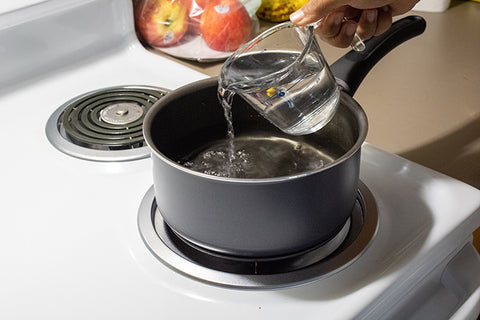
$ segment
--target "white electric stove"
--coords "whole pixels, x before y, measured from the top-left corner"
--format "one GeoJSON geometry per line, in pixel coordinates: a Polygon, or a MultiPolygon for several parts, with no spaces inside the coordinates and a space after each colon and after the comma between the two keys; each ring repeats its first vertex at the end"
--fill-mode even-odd
{"type": "MultiPolygon", "coordinates": [[[[206,76],[144,50],[134,34],[132,7],[130,0],[54,0],[17,2],[17,6],[0,5],[4,12],[0,17],[0,103],[2,147],[0,168],[0,319],[189,319],[193,318],[228,319],[476,319],[480,311],[480,257],[471,244],[471,233],[480,226],[480,191],[463,183],[378,149],[367,143],[363,146],[360,178],[369,198],[367,207],[373,207],[375,220],[369,227],[370,236],[359,245],[354,240],[346,251],[306,269],[267,276],[233,274],[209,269],[163,247],[153,216],[151,195],[152,177],[148,150],[141,142],[103,147],[77,136],[82,130],[62,132],[61,126],[68,118],[62,119],[71,103],[81,103],[108,90],[132,89],[134,102],[99,103],[94,120],[111,129],[123,122],[137,125],[134,137],[138,138],[138,123],[150,105],[173,89],[206,76]],[[127,113],[134,118],[122,118],[127,113]]],[[[367,209],[366,220],[373,218],[367,209]]],[[[80,107],[69,110],[75,114],[80,107]]]]}

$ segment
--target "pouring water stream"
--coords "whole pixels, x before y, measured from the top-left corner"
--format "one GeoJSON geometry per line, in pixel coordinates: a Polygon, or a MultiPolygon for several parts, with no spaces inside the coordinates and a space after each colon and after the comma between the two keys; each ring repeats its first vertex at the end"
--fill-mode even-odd
{"type": "MultiPolygon", "coordinates": [[[[313,34],[313,29],[317,27],[321,21],[306,27],[296,27],[290,22],[284,23],[269,29],[237,50],[225,63],[220,74],[217,96],[222,106],[227,124],[227,143],[208,147],[194,158],[183,164],[189,168],[209,174],[230,177],[254,178],[293,174],[319,168],[332,160],[327,156],[314,148],[292,140],[263,138],[243,139],[239,144],[236,140],[232,116],[232,104],[234,95],[239,94],[264,116],[286,133],[297,135],[306,134],[316,131],[330,121],[335,112],[339,97],[339,89],[325,61],[313,34]],[[288,29],[298,43],[295,51],[265,49],[257,51],[251,49],[263,44],[263,39],[288,29]],[[270,167],[279,167],[271,172],[270,167]],[[238,148],[237,143],[243,147],[238,148]]],[[[364,44],[356,34],[356,42],[352,44],[352,48],[357,51],[364,50],[364,44]]]]}

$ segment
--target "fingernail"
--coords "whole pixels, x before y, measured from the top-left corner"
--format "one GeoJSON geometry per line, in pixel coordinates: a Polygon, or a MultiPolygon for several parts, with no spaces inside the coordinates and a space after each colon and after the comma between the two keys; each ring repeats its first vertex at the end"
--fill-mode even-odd
{"type": "Polygon", "coordinates": [[[357,25],[355,24],[347,24],[345,27],[345,32],[347,36],[353,36],[356,31],[356,29],[357,25]]]}
{"type": "Polygon", "coordinates": [[[290,17],[289,16],[291,22],[296,23],[300,22],[304,17],[305,16],[303,11],[300,9],[291,14],[290,17]]]}
{"type": "Polygon", "coordinates": [[[367,10],[366,13],[366,18],[369,23],[371,23],[375,22],[377,14],[377,11],[375,10],[367,10]]]}

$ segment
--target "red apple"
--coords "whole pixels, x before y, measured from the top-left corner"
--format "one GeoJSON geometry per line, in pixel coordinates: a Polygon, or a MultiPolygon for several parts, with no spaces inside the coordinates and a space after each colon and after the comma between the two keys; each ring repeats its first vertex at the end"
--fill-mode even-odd
{"type": "Polygon", "coordinates": [[[194,0],[200,8],[204,9],[206,6],[210,1],[211,0],[194,0]]]}
{"type": "Polygon", "coordinates": [[[242,3],[237,0],[211,0],[206,6],[201,17],[200,30],[204,40],[209,47],[215,50],[222,51],[235,51],[240,45],[249,40],[251,33],[252,23],[249,15],[242,3]]]}
{"type": "Polygon", "coordinates": [[[187,30],[188,26],[188,11],[189,5],[186,0],[143,0],[137,5],[135,12],[135,20],[138,31],[146,42],[150,45],[156,47],[165,47],[174,44],[183,37],[187,30]]]}
{"type": "Polygon", "coordinates": [[[189,11],[189,23],[188,32],[194,34],[198,35],[201,33],[200,30],[200,26],[201,16],[207,4],[210,0],[191,0],[191,3],[189,11]]]}

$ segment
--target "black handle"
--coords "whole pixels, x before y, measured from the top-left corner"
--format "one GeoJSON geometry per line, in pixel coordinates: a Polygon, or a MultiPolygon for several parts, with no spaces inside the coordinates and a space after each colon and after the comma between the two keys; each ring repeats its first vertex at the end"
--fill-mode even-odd
{"type": "Polygon", "coordinates": [[[389,30],[378,36],[365,41],[366,49],[360,52],[352,50],[340,58],[331,65],[331,70],[336,79],[341,88],[352,97],[367,74],[375,64],[389,52],[402,43],[410,39],[423,33],[426,27],[426,22],[421,16],[408,16],[393,23],[389,30]]]}

